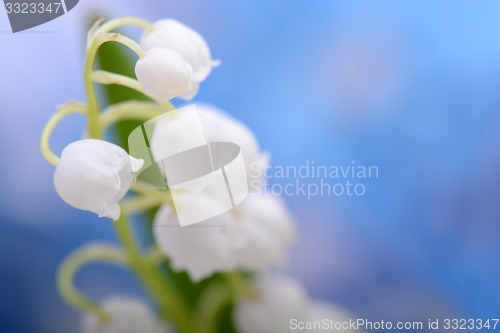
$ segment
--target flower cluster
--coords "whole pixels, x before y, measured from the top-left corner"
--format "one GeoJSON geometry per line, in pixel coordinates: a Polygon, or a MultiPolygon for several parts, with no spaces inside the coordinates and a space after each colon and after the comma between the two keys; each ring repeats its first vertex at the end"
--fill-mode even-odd
{"type": "MultiPolygon", "coordinates": [[[[168,191],[153,189],[134,180],[134,172],[140,170],[144,161],[129,155],[124,149],[103,139],[103,130],[121,120],[132,119],[142,122],[170,111],[172,117],[166,117],[155,125],[151,140],[152,154],[156,153],[163,142],[169,142],[175,152],[193,139],[192,126],[176,115],[170,100],[177,97],[188,100],[195,96],[200,85],[220,62],[212,59],[210,50],[204,38],[196,31],[173,19],[161,20],[153,24],[136,18],[121,18],[104,23],[98,22],[89,33],[84,78],[88,101],[84,103],[71,102],[61,107],[47,125],[42,136],[41,145],[45,158],[55,165],[54,186],[60,197],[71,206],[114,219],[122,247],[94,244],[75,252],[62,265],[58,281],[62,295],[71,304],[84,312],[83,331],[88,333],[107,332],[168,332],[174,327],[179,332],[209,332],[208,328],[199,327],[192,319],[203,323],[207,317],[195,318],[198,313],[216,316],[220,311],[197,311],[193,314],[183,298],[183,290],[173,284],[160,267],[166,265],[175,271],[185,271],[194,283],[204,280],[213,282],[206,292],[215,301],[201,304],[196,307],[225,307],[226,294],[232,299],[235,326],[243,333],[277,333],[290,331],[290,320],[316,320],[322,316],[345,318],[348,314],[337,308],[311,301],[299,283],[292,279],[269,271],[283,266],[286,262],[288,249],[295,239],[295,229],[293,219],[282,198],[251,194],[233,209],[196,225],[181,228],[168,191]],[[140,300],[122,296],[114,296],[95,303],[74,290],[73,276],[80,267],[93,261],[113,262],[133,269],[146,286],[157,306],[156,314],[140,300]],[[139,56],[135,66],[136,79],[109,72],[93,70],[98,47],[107,42],[117,42],[126,45],[139,56]],[[81,113],[88,118],[87,138],[69,144],[58,158],[49,148],[49,137],[58,122],[72,113],[81,113]],[[100,112],[93,83],[125,85],[150,97],[150,102],[129,101],[109,106],[105,112],[100,112]],[[158,208],[152,224],[153,243],[149,252],[141,251],[127,222],[131,214],[147,211],[158,208]],[[125,25],[139,26],[145,30],[139,43],[111,31],[125,25]],[[218,289],[222,277],[224,287],[218,289]]],[[[197,110],[207,142],[228,142],[239,145],[246,171],[267,167],[269,155],[262,151],[254,134],[246,125],[215,107],[199,103],[197,110]]],[[[191,190],[177,200],[195,202],[198,207],[213,205],[213,201],[191,190]]],[[[263,181],[247,171],[246,179],[253,189],[263,186],[263,181]]],[[[209,322],[218,323],[213,317],[209,322]]]]}

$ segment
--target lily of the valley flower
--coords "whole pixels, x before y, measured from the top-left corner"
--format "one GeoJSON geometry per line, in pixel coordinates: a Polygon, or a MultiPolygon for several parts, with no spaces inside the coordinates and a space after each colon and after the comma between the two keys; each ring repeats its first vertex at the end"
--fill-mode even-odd
{"type": "Polygon", "coordinates": [[[264,169],[268,164],[269,157],[267,153],[261,151],[257,140],[254,134],[246,125],[217,108],[206,104],[200,104],[196,103],[196,109],[198,117],[193,117],[193,113],[194,107],[190,106],[163,116],[156,126],[151,139],[152,152],[155,157],[171,155],[175,152],[180,152],[190,148],[196,147],[208,142],[228,142],[236,144],[240,147],[245,166],[250,191],[256,192],[262,185],[264,169]]]}
{"type": "Polygon", "coordinates": [[[247,178],[249,183],[249,191],[254,192],[263,186],[263,180],[264,170],[267,166],[269,162],[269,153],[261,151],[256,137],[250,128],[242,122],[219,109],[211,105],[198,103],[196,107],[199,113],[204,129],[206,138],[208,142],[229,142],[237,144],[241,149],[247,174],[247,178]]]}
{"type": "Polygon", "coordinates": [[[256,291],[256,295],[248,297],[242,297],[238,299],[235,305],[235,323],[240,332],[245,333],[279,333],[290,332],[290,319],[296,319],[300,321],[306,319],[307,305],[307,296],[305,291],[299,283],[290,277],[279,275],[266,274],[259,277],[255,284],[256,291]]]}
{"type": "Polygon", "coordinates": [[[212,60],[210,50],[204,38],[197,32],[191,28],[173,19],[164,19],[158,21],[154,24],[155,28],[153,31],[145,33],[141,40],[141,45],[144,49],[148,50],[153,48],[160,47],[173,50],[179,53],[192,68],[194,81],[196,85],[205,80],[210,73],[212,68],[219,65],[219,61],[212,60]]]}
{"type": "Polygon", "coordinates": [[[101,304],[102,308],[109,316],[109,320],[105,322],[100,322],[95,316],[88,314],[83,317],[82,325],[84,333],[136,333],[140,332],[155,333],[168,333],[167,329],[162,326],[148,307],[142,301],[126,296],[115,296],[105,299],[101,304]]]}
{"type": "MultiPolygon", "coordinates": [[[[219,271],[230,271],[236,269],[236,260],[232,240],[229,233],[231,222],[231,218],[228,214],[224,214],[208,221],[181,228],[175,211],[170,206],[163,206],[156,215],[154,221],[154,235],[156,243],[159,247],[170,259],[174,269],[180,271],[186,271],[193,281],[198,281],[219,271]]],[[[204,205],[209,205],[218,204],[211,201],[210,198],[196,198],[192,195],[188,195],[180,198],[186,200],[197,200],[200,202],[199,209],[204,209],[204,205]]]]}
{"type": "Polygon", "coordinates": [[[235,209],[235,215],[237,215],[235,226],[235,251],[239,268],[251,270],[262,270],[271,267],[281,267],[287,262],[287,251],[295,238],[295,232],[293,220],[284,203],[279,197],[267,196],[258,196],[250,195],[242,204],[235,209]]]}
{"type": "MultiPolygon", "coordinates": [[[[294,237],[294,228],[291,218],[281,200],[276,197],[263,196],[257,197],[251,195],[231,211],[217,216],[205,222],[181,228],[175,211],[170,207],[163,206],[154,218],[154,234],[155,240],[161,250],[170,258],[175,269],[187,271],[191,278],[196,281],[209,276],[217,272],[230,271],[238,267],[253,270],[260,270],[271,267],[281,267],[286,260],[286,252],[294,237]]],[[[200,198],[191,193],[185,195],[184,200],[199,200],[199,209],[203,209],[203,205],[211,205],[218,204],[208,197],[200,198]]]]}
{"type": "Polygon", "coordinates": [[[127,154],[121,147],[105,141],[92,139],[86,139],[71,143],[64,149],[54,175],[54,185],[57,192],[64,201],[75,208],[95,212],[101,217],[109,217],[115,220],[120,216],[120,208],[117,202],[123,198],[129,189],[133,179],[133,171],[140,169],[143,161],[135,159],[127,154]]]}
{"type": "Polygon", "coordinates": [[[168,101],[176,97],[180,97],[189,100],[197,93],[197,85],[193,84],[193,77],[191,67],[177,51],[163,48],[152,48],[140,59],[136,62],[135,71],[136,75],[139,82],[146,93],[158,101],[168,101]]]}
{"type": "MultiPolygon", "coordinates": [[[[322,329],[314,329],[318,326],[309,327],[307,323],[320,323],[325,319],[334,323],[341,323],[348,322],[357,317],[341,306],[321,301],[309,299],[305,291],[299,282],[288,276],[267,273],[260,276],[254,284],[255,292],[247,296],[240,296],[235,305],[235,322],[238,329],[243,333],[281,333],[298,331],[303,332],[320,332],[322,329]],[[292,325],[292,318],[297,323],[302,323],[301,327],[292,325]]],[[[353,331],[349,328],[335,328],[336,331],[342,332],[353,331]]]]}

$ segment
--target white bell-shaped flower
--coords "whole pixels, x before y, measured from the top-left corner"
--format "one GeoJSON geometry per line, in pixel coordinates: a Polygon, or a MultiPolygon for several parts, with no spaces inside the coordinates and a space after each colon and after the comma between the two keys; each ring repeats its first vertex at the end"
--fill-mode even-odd
{"type": "Polygon", "coordinates": [[[242,122],[232,117],[223,111],[211,105],[198,103],[196,106],[199,113],[205,131],[205,135],[208,142],[229,142],[237,144],[241,149],[246,169],[250,192],[255,192],[259,190],[263,184],[264,171],[269,162],[269,154],[266,152],[261,152],[258,141],[251,129],[242,122]]]}
{"type": "Polygon", "coordinates": [[[160,48],[152,48],[146,52],[144,56],[137,61],[135,68],[136,75],[139,82],[146,93],[158,101],[168,101],[176,97],[180,97],[189,100],[195,96],[199,85],[193,83],[192,71],[191,67],[178,52],[170,49],[160,48]]]}
{"type": "Polygon", "coordinates": [[[157,124],[150,140],[153,154],[157,160],[210,142],[228,142],[236,144],[240,147],[245,167],[250,192],[258,192],[263,184],[264,169],[268,166],[269,155],[260,151],[259,143],[251,130],[243,123],[235,119],[224,112],[212,106],[205,104],[196,104],[196,108],[191,105],[165,114],[157,124]]]}
{"type": "Polygon", "coordinates": [[[153,133],[150,139],[151,147],[153,155],[156,161],[160,161],[166,158],[193,148],[206,145],[206,140],[204,134],[204,130],[195,106],[191,105],[165,113],[161,116],[154,119],[154,128],[153,133]]]}
{"type": "MultiPolygon", "coordinates": [[[[294,227],[292,220],[283,203],[279,198],[265,196],[259,197],[249,196],[241,204],[230,211],[200,223],[185,227],[181,227],[175,210],[165,206],[161,208],[155,217],[154,224],[154,234],[155,240],[161,250],[170,258],[175,269],[187,271],[191,278],[196,281],[207,277],[217,272],[231,271],[238,267],[251,270],[261,270],[266,268],[282,266],[286,261],[286,254],[289,247],[294,238],[294,227]]],[[[182,200],[191,202],[196,199],[198,210],[210,209],[219,202],[209,197],[201,197],[194,193],[187,193],[183,196],[179,196],[176,203],[176,209],[182,209],[182,200]]]]}
{"type": "Polygon", "coordinates": [[[124,149],[114,144],[105,141],[92,139],[86,139],[71,143],[64,149],[54,174],[54,185],[57,192],[64,201],[75,208],[95,212],[101,217],[109,217],[115,220],[120,217],[120,209],[118,202],[128,191],[133,180],[133,171],[140,169],[143,161],[129,156],[124,149]]]}
{"type": "MultiPolygon", "coordinates": [[[[228,228],[231,222],[229,215],[223,214],[217,217],[204,222],[185,227],[180,227],[179,221],[175,211],[171,207],[163,206],[156,215],[154,221],[154,235],[156,243],[159,247],[170,260],[174,269],[187,272],[193,281],[197,281],[209,276],[217,272],[234,270],[236,267],[235,257],[232,246],[232,237],[230,237],[228,228]]],[[[204,210],[204,205],[212,205],[217,203],[210,200],[210,198],[197,198],[191,195],[186,195],[179,200],[197,200],[200,210],[204,210]]],[[[180,209],[182,209],[182,202],[180,209]]]]}
{"type": "Polygon", "coordinates": [[[147,306],[141,300],[126,296],[115,296],[105,299],[101,304],[102,308],[109,316],[109,321],[101,322],[94,316],[89,314],[84,315],[82,322],[83,333],[136,333],[140,332],[155,333],[166,333],[171,331],[161,325],[159,321],[147,306]]]}
{"type": "MultiPolygon", "coordinates": [[[[316,300],[313,300],[308,303],[305,321],[312,323],[320,323],[324,320],[328,320],[329,323],[333,323],[335,332],[356,332],[347,326],[342,327],[342,323],[347,323],[351,320],[356,320],[358,316],[356,316],[346,309],[338,305],[316,300]],[[335,328],[335,324],[340,325],[335,328]]],[[[319,329],[306,330],[309,332],[324,332],[324,329],[318,328],[319,329]]],[[[356,330],[359,332],[362,330],[356,330]]]]}
{"type": "Polygon", "coordinates": [[[302,320],[306,318],[307,306],[307,296],[305,291],[297,281],[288,276],[266,274],[260,277],[255,283],[256,295],[252,297],[242,298],[238,299],[235,306],[235,324],[241,333],[277,333],[290,332],[290,319],[302,320]]]}
{"type": "Polygon", "coordinates": [[[204,81],[214,67],[219,65],[221,61],[212,60],[210,50],[204,38],[197,32],[191,28],[173,19],[164,19],[157,21],[154,25],[155,29],[149,32],[145,32],[141,40],[141,46],[147,50],[158,47],[174,50],[180,54],[192,68],[193,72],[194,81],[198,83],[204,81]]]}
{"type": "Polygon", "coordinates": [[[272,267],[281,267],[286,263],[288,250],[295,238],[295,230],[293,220],[284,203],[279,197],[267,196],[257,196],[251,195],[235,209],[238,217],[235,224],[235,234],[237,234],[235,246],[237,258],[238,266],[245,269],[254,270],[260,270],[272,267]]]}

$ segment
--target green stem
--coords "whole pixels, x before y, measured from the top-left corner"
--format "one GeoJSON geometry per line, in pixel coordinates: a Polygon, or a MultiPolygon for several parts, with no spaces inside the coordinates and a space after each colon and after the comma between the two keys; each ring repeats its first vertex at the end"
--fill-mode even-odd
{"type": "Polygon", "coordinates": [[[60,293],[67,303],[78,309],[93,314],[102,322],[109,320],[109,315],[102,310],[95,302],[86,297],[77,290],[74,284],[74,278],[77,272],[84,266],[94,262],[104,262],[116,264],[122,266],[127,265],[127,259],[123,252],[123,250],[115,246],[102,243],[91,243],[71,253],[63,262],[58,272],[57,286],[60,293]]]}
{"type": "Polygon", "coordinates": [[[43,155],[48,162],[56,167],[59,161],[59,157],[55,154],[53,152],[50,147],[50,138],[52,133],[57,125],[66,117],[72,114],[80,113],[81,114],[86,114],[86,105],[83,103],[73,101],[65,104],[59,107],[57,112],[50,118],[43,130],[40,141],[40,147],[43,155]]]}
{"type": "Polygon", "coordinates": [[[210,285],[204,292],[197,303],[193,317],[193,321],[196,325],[198,332],[211,333],[215,333],[220,332],[220,322],[222,314],[226,306],[228,305],[232,298],[232,293],[223,284],[215,282],[210,285]]]}
{"type": "Polygon", "coordinates": [[[96,30],[90,38],[94,38],[96,34],[102,33],[106,33],[121,27],[128,25],[136,26],[141,28],[147,31],[154,31],[154,25],[147,21],[139,18],[131,17],[122,17],[124,18],[119,18],[111,20],[99,27],[96,30]]]}
{"type": "Polygon", "coordinates": [[[148,253],[146,255],[146,259],[154,265],[157,266],[164,262],[166,259],[165,255],[164,254],[158,247],[154,246],[148,251],[148,253]]]}
{"type": "Polygon", "coordinates": [[[235,271],[236,272],[228,272],[223,274],[223,276],[230,286],[235,292],[245,296],[245,297],[252,298],[258,297],[258,293],[252,286],[246,278],[239,272],[235,271]]]}
{"type": "Polygon", "coordinates": [[[136,244],[133,234],[130,229],[128,222],[125,216],[127,214],[122,214],[118,221],[115,222],[115,228],[118,235],[125,248],[125,250],[130,260],[130,265],[141,279],[152,296],[160,307],[163,319],[169,318],[173,320],[181,331],[185,333],[191,333],[192,329],[188,314],[188,308],[181,296],[177,291],[170,283],[166,283],[164,278],[156,269],[156,267],[147,260],[145,260],[136,244]]]}
{"type": "Polygon", "coordinates": [[[172,207],[174,207],[174,204],[172,199],[170,195],[168,195],[168,190],[164,189],[160,191],[153,189],[148,188],[141,184],[137,182],[137,183],[132,184],[131,189],[139,194],[154,198],[155,198],[161,202],[165,205],[172,207]]]}
{"type": "Polygon", "coordinates": [[[93,81],[97,83],[103,84],[114,85],[119,85],[127,87],[140,93],[147,96],[139,82],[137,80],[127,76],[106,71],[102,70],[92,72],[90,76],[93,81]]]}
{"type": "Polygon", "coordinates": [[[94,41],[101,45],[107,42],[117,42],[126,46],[135,53],[141,58],[145,56],[146,52],[139,44],[130,38],[118,33],[103,33],[96,35],[94,41]]]}
{"type": "Polygon", "coordinates": [[[93,70],[93,67],[97,53],[97,51],[100,46],[94,38],[88,47],[84,68],[84,86],[87,97],[88,103],[88,110],[87,114],[88,118],[88,134],[90,138],[102,139],[103,136],[101,132],[99,120],[99,105],[95,91],[93,82],[90,76],[93,70]]]}
{"type": "MultiPolygon", "coordinates": [[[[135,202],[135,208],[133,204],[129,203],[129,207],[122,206],[122,213],[119,219],[114,225],[118,236],[124,247],[128,264],[132,267],[160,308],[163,318],[170,318],[182,332],[187,333],[194,332],[191,324],[187,305],[179,292],[166,279],[156,267],[158,257],[156,254],[146,256],[142,253],[137,244],[128,222],[128,214],[140,206],[139,208],[154,201],[168,204],[172,204],[171,199],[165,194],[136,185],[134,187],[137,192],[148,196],[150,201],[135,202]]],[[[103,128],[127,113],[136,114],[136,110],[131,111],[128,107],[103,115],[104,121],[100,116],[100,109],[96,94],[93,80],[96,76],[93,68],[98,49],[104,43],[113,41],[121,43],[127,46],[141,57],[145,55],[145,51],[136,43],[132,40],[119,34],[106,32],[127,23],[139,25],[152,30],[151,24],[133,18],[128,18],[108,22],[90,34],[84,69],[84,84],[88,102],[87,108],[88,124],[88,135],[92,138],[103,139],[103,128]]],[[[70,261],[61,268],[60,275],[60,281],[61,289],[68,301],[82,309],[92,312],[102,320],[106,320],[106,315],[91,301],[87,299],[72,288],[72,278],[83,259],[70,261]]],[[[97,76],[97,79],[117,80],[137,88],[136,84],[131,81],[110,73],[103,76],[101,71],[97,76]]],[[[163,109],[171,105],[161,105],[163,109]]]]}
{"type": "Polygon", "coordinates": [[[96,94],[92,77],[94,64],[98,49],[103,44],[107,42],[118,42],[124,44],[137,53],[139,57],[144,56],[145,52],[136,42],[126,37],[116,33],[112,34],[106,33],[101,33],[99,34],[95,34],[88,47],[86,57],[84,68],[84,86],[88,102],[88,134],[90,138],[103,139],[103,134],[100,127],[99,116],[99,103],[96,94]]]}
{"type": "Polygon", "coordinates": [[[101,115],[100,120],[101,124],[100,125],[103,130],[107,128],[118,121],[125,120],[141,120],[146,121],[160,115],[165,114],[165,112],[175,109],[172,105],[162,106],[152,102],[144,102],[132,100],[112,105],[107,108],[101,115]]]}
{"type": "Polygon", "coordinates": [[[162,203],[158,198],[154,197],[150,197],[136,196],[136,197],[123,201],[122,204],[125,214],[132,214],[144,212],[149,210],[158,206],[162,203]]]}

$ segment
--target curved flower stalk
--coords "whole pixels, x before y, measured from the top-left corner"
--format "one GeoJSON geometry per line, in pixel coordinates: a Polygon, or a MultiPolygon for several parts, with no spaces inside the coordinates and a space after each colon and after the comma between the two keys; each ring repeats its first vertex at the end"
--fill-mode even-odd
{"type": "Polygon", "coordinates": [[[109,321],[109,314],[97,304],[84,296],[75,288],[74,283],[75,276],[79,269],[90,263],[96,262],[100,262],[122,266],[128,265],[128,259],[123,250],[119,247],[101,242],[92,242],[75,251],[69,255],[65,259],[61,268],[58,273],[57,284],[59,291],[67,302],[77,308],[95,317],[95,319],[103,323],[109,321]]]}
{"type": "MultiPolygon", "coordinates": [[[[84,70],[84,81],[87,98],[87,103],[69,103],[63,106],[49,122],[43,132],[41,140],[42,151],[47,160],[58,168],[54,177],[56,188],[65,201],[78,208],[93,211],[103,216],[114,218],[121,217],[115,225],[120,240],[123,244],[126,257],[124,264],[136,272],[158,305],[160,318],[170,318],[180,332],[193,332],[184,300],[163,276],[150,259],[150,255],[139,249],[127,222],[129,213],[143,207],[150,207],[169,201],[163,199],[163,194],[136,186],[134,190],[142,194],[129,200],[125,210],[117,204],[129,190],[132,180],[132,171],[141,164],[129,157],[122,148],[102,140],[105,128],[123,119],[143,119],[163,108],[163,112],[173,109],[169,103],[158,103],[158,108],[154,108],[149,104],[134,103],[117,105],[101,116],[94,88],[94,80],[106,84],[122,84],[141,91],[140,84],[131,78],[124,80],[117,74],[105,72],[94,72],[94,64],[98,49],[105,42],[115,42],[123,44],[135,52],[141,59],[146,53],[135,41],[121,35],[109,31],[129,24],[147,27],[141,19],[125,18],[111,21],[100,26],[96,25],[89,34],[88,44],[84,70]],[[65,150],[61,159],[50,150],[49,143],[51,134],[58,123],[65,117],[74,113],[80,113],[88,118],[87,135],[91,139],[78,141],[69,145],[65,150]],[[138,108],[144,106],[144,115],[138,114],[138,108]]],[[[67,277],[60,290],[64,298],[77,308],[92,316],[103,325],[109,317],[102,307],[91,302],[75,290],[70,280],[72,275],[64,273],[77,271],[86,260],[66,260],[61,267],[61,276],[67,277]]],[[[98,251],[92,255],[93,260],[107,261],[106,253],[98,251]]]]}
{"type": "Polygon", "coordinates": [[[169,19],[151,23],[141,19],[126,17],[105,22],[99,21],[89,30],[83,76],[87,102],[68,102],[49,120],[42,134],[40,145],[45,158],[55,166],[54,183],[57,192],[65,202],[76,208],[90,211],[115,220],[114,227],[121,246],[92,243],[74,252],[62,263],[58,276],[58,287],[64,299],[83,314],[82,329],[84,333],[134,333],[143,332],[212,333],[219,332],[223,315],[229,306],[233,306],[237,329],[243,333],[278,333],[287,331],[290,318],[315,318],[319,315],[345,315],[330,307],[310,302],[301,286],[291,278],[268,274],[268,269],[279,267],[286,263],[287,251],[296,236],[293,220],[281,198],[251,195],[231,210],[198,224],[181,228],[177,216],[179,210],[188,207],[213,208],[220,213],[221,202],[200,191],[207,184],[195,181],[181,190],[173,205],[172,192],[153,189],[133,180],[133,172],[141,168],[143,161],[133,158],[120,146],[104,140],[104,130],[123,120],[134,120],[142,123],[160,115],[167,115],[155,126],[150,144],[152,157],[162,149],[162,143],[169,142],[167,157],[182,151],[187,147],[199,147],[192,142],[228,142],[239,146],[250,190],[259,190],[264,185],[261,178],[268,163],[268,154],[262,151],[255,136],[246,125],[212,106],[198,105],[202,138],[196,136],[191,119],[181,116],[169,101],[176,97],[191,99],[196,95],[199,85],[219,62],[212,59],[209,47],[199,33],[177,21],[169,19]],[[154,302],[157,312],[153,312],[141,301],[125,296],[108,297],[98,304],[75,289],[74,277],[83,266],[95,261],[119,265],[134,271],[154,302]],[[107,42],[123,44],[135,53],[138,59],[135,65],[137,79],[93,68],[99,47],[107,42]],[[59,157],[49,147],[51,134],[60,121],[76,112],[87,118],[86,138],[69,144],[59,157]],[[149,102],[127,101],[109,106],[101,113],[94,83],[122,85],[152,97],[149,102]],[[129,224],[130,215],[159,207],[152,230],[154,241],[147,251],[143,250],[129,224]],[[175,275],[171,269],[187,272],[193,283],[218,273],[224,273],[207,280],[201,285],[196,304],[189,304],[184,294],[194,292],[165,274],[175,275]],[[140,43],[112,31],[126,25],[137,26],[145,31],[140,43]],[[135,195],[126,197],[130,189],[135,195]],[[249,276],[255,278],[255,283],[251,283],[249,276]],[[164,327],[167,322],[173,327],[164,327]]]}

